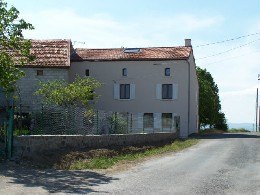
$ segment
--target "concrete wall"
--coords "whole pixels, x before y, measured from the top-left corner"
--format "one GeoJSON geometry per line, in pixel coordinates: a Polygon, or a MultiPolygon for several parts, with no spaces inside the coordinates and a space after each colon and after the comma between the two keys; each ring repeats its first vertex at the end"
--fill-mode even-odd
{"type": "Polygon", "coordinates": [[[179,137],[179,133],[156,133],[152,134],[138,134],[116,135],[101,135],[81,136],[77,135],[73,136],[72,135],[56,136],[50,136],[52,135],[44,136],[22,136],[14,138],[14,156],[18,157],[31,156],[37,153],[38,154],[48,151],[71,150],[75,149],[88,148],[104,148],[112,146],[123,146],[151,144],[160,142],[164,142],[173,140],[179,137]]]}
{"type": "Polygon", "coordinates": [[[22,112],[26,113],[31,112],[37,110],[42,107],[41,106],[41,98],[37,96],[34,95],[35,91],[39,88],[39,81],[45,82],[50,81],[52,81],[58,79],[63,79],[67,81],[68,81],[68,69],[62,68],[21,68],[21,70],[25,72],[26,76],[17,81],[18,91],[17,89],[17,94],[18,98],[17,101],[18,107],[21,103],[22,108],[22,112]],[[37,75],[37,70],[43,70],[43,75],[37,75]]]}

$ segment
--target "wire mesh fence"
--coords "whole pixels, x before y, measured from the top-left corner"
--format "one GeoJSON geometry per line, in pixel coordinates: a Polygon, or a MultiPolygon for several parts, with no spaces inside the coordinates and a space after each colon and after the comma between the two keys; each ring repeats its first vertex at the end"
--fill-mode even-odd
{"type": "Polygon", "coordinates": [[[91,135],[114,134],[148,133],[163,132],[176,132],[176,122],[174,118],[167,118],[168,116],[164,118],[148,117],[142,113],[117,112],[98,110],[91,110],[80,107],[64,107],[45,105],[36,112],[28,113],[16,112],[15,119],[16,129],[15,134],[18,135],[91,135]],[[157,121],[161,121],[160,126],[156,125],[157,121]]]}

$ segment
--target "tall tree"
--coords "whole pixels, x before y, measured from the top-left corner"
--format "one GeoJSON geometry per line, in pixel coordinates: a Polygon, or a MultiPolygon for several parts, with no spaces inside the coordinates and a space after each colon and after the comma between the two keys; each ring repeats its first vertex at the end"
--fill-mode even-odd
{"type": "Polygon", "coordinates": [[[0,85],[8,95],[15,91],[15,82],[23,76],[24,74],[20,69],[15,66],[18,65],[22,65],[29,62],[35,58],[30,54],[31,42],[32,41],[24,39],[23,34],[23,30],[32,30],[33,28],[32,24],[28,23],[24,20],[19,18],[19,12],[16,8],[12,6],[9,8],[7,7],[7,3],[2,0],[0,0],[0,74],[0,85]]]}
{"type": "Polygon", "coordinates": [[[219,92],[217,84],[215,83],[213,78],[211,74],[205,69],[200,69],[202,68],[197,67],[197,74],[199,82],[199,110],[200,126],[204,126],[204,127],[209,125],[210,128],[215,127],[221,128],[225,130],[228,129],[224,127],[227,127],[226,123],[225,114],[221,112],[221,106],[219,96],[219,92]]]}

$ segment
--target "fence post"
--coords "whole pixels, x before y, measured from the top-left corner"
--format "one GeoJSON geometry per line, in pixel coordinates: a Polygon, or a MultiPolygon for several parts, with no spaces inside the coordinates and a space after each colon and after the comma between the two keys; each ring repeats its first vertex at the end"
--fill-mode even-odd
{"type": "Polygon", "coordinates": [[[98,131],[99,127],[98,129],[99,123],[99,118],[98,113],[99,115],[98,110],[96,110],[96,122],[97,120],[96,127],[96,132],[97,130],[96,134],[98,135],[98,131]]]}
{"type": "Polygon", "coordinates": [[[118,124],[117,123],[117,112],[115,112],[115,133],[117,133],[118,124]]]}
{"type": "Polygon", "coordinates": [[[42,135],[43,132],[44,120],[43,114],[44,116],[44,107],[42,103],[41,106],[42,104],[41,115],[41,124],[40,122],[41,126],[40,128],[42,128],[40,130],[42,135]]]}
{"type": "Polygon", "coordinates": [[[127,133],[128,135],[129,122],[129,113],[127,111],[127,133]]]}
{"type": "Polygon", "coordinates": [[[9,160],[10,160],[12,156],[13,142],[13,136],[14,120],[14,108],[12,105],[12,108],[8,109],[9,119],[8,121],[7,136],[8,143],[7,148],[7,156],[9,160]]]}

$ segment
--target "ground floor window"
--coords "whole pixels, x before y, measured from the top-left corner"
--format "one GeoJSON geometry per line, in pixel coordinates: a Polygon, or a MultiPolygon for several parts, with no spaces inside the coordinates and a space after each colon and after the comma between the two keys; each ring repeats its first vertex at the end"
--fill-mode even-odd
{"type": "Polygon", "coordinates": [[[162,113],[162,128],[165,129],[172,128],[172,113],[162,113]]]}
{"type": "Polygon", "coordinates": [[[144,129],[151,128],[155,127],[154,126],[154,118],[153,113],[144,113],[143,120],[143,125],[144,129]]]}

